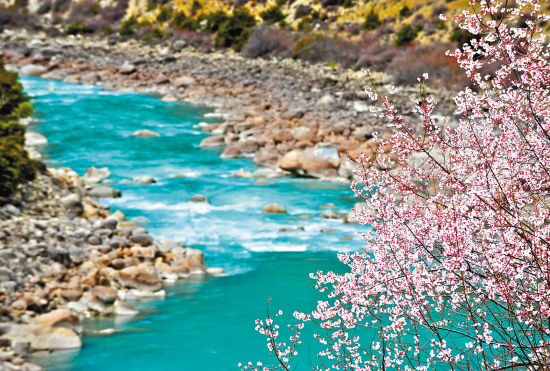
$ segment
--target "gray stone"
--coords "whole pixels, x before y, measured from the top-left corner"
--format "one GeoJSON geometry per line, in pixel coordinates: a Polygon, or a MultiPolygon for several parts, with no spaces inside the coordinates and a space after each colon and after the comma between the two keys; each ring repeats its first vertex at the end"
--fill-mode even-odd
{"type": "Polygon", "coordinates": [[[153,184],[157,182],[151,177],[149,176],[137,176],[139,177],[134,177],[133,180],[134,183],[147,185],[148,184],[153,184]]]}
{"type": "Polygon", "coordinates": [[[191,202],[203,202],[210,203],[210,201],[205,197],[201,195],[194,195],[188,200],[191,202]]]}
{"type": "Polygon", "coordinates": [[[121,197],[121,192],[118,190],[110,187],[104,186],[96,186],[89,191],[88,194],[90,197],[101,198],[116,198],[121,197]]]}
{"type": "Polygon", "coordinates": [[[116,218],[112,217],[109,217],[101,221],[100,226],[102,228],[113,230],[115,230],[118,224],[118,220],[116,218]]]}
{"type": "Polygon", "coordinates": [[[125,61],[121,66],[119,69],[119,73],[128,75],[133,73],[136,71],[136,67],[132,64],[127,61],[125,61]]]}
{"type": "Polygon", "coordinates": [[[152,245],[153,241],[152,237],[147,234],[133,234],[130,238],[130,242],[136,243],[142,246],[147,246],[152,245]]]}
{"type": "Polygon", "coordinates": [[[107,167],[98,168],[94,167],[89,167],[82,178],[83,181],[87,184],[97,184],[111,175],[111,173],[107,167]]]}
{"type": "Polygon", "coordinates": [[[69,255],[72,262],[78,264],[82,263],[87,256],[88,256],[87,252],[84,249],[76,247],[70,247],[68,251],[69,251],[69,255]]]}
{"type": "Polygon", "coordinates": [[[101,238],[96,235],[92,235],[87,238],[87,242],[92,245],[101,245],[102,241],[101,238]]]}
{"type": "Polygon", "coordinates": [[[137,216],[132,218],[131,217],[130,221],[135,223],[139,226],[145,226],[151,223],[151,220],[143,216],[137,216]]]}
{"type": "Polygon", "coordinates": [[[317,101],[316,106],[321,107],[329,106],[334,104],[337,101],[329,94],[327,94],[325,95],[317,101]]]}
{"type": "Polygon", "coordinates": [[[41,254],[46,250],[48,246],[47,244],[43,242],[39,243],[34,242],[34,243],[29,242],[29,243],[22,246],[23,252],[28,256],[35,257],[41,254]]]}
{"type": "Polygon", "coordinates": [[[79,195],[75,193],[73,193],[61,199],[61,203],[66,210],[75,215],[80,215],[84,212],[84,207],[82,203],[79,195]]]}
{"type": "Polygon", "coordinates": [[[13,280],[14,276],[14,275],[13,271],[6,267],[0,267],[0,282],[4,282],[13,280]]]}
{"type": "Polygon", "coordinates": [[[2,210],[6,213],[10,215],[15,216],[21,215],[20,214],[20,210],[16,207],[14,205],[8,204],[4,206],[3,205],[2,210]]]}

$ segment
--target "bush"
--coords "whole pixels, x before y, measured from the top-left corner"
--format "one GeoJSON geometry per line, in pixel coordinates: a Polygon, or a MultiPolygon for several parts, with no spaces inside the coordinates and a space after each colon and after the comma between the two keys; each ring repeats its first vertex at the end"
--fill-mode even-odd
{"type": "Polygon", "coordinates": [[[220,10],[210,14],[206,17],[206,30],[209,32],[216,33],[221,25],[231,17],[226,13],[225,12],[220,10]]]}
{"type": "Polygon", "coordinates": [[[249,39],[242,51],[242,54],[248,57],[261,57],[274,56],[287,57],[291,56],[293,50],[295,45],[295,39],[285,31],[275,27],[261,26],[253,29],[249,39]]]}
{"type": "Polygon", "coordinates": [[[374,30],[378,28],[382,23],[377,12],[376,14],[372,9],[367,15],[363,24],[363,28],[367,30],[374,30]]]}
{"type": "Polygon", "coordinates": [[[260,16],[263,20],[264,22],[268,24],[272,24],[280,22],[285,20],[286,16],[283,13],[279,5],[275,5],[271,7],[261,12],[260,11],[260,16]]]}
{"type": "Polygon", "coordinates": [[[168,21],[172,16],[172,10],[166,6],[162,6],[159,13],[157,16],[156,20],[161,23],[168,21]]]}
{"type": "Polygon", "coordinates": [[[247,41],[250,34],[250,29],[256,25],[256,21],[246,8],[234,9],[232,16],[221,24],[217,33],[214,43],[214,47],[233,47],[236,51],[240,51],[247,41]]]}
{"type": "Polygon", "coordinates": [[[92,33],[93,29],[90,28],[81,23],[72,23],[65,29],[65,33],[69,35],[75,35],[79,34],[92,33]]]}
{"type": "Polygon", "coordinates": [[[19,118],[26,118],[31,116],[34,111],[34,106],[29,102],[23,102],[19,104],[14,113],[19,118]]]}
{"type": "Polygon", "coordinates": [[[34,178],[35,174],[34,162],[30,160],[27,153],[24,149],[24,139],[25,127],[16,123],[17,118],[25,117],[31,115],[33,109],[27,98],[23,93],[22,86],[17,80],[17,74],[6,71],[2,62],[0,62],[0,95],[3,99],[3,104],[0,108],[0,196],[3,197],[9,196],[15,189],[17,185],[34,178]]]}
{"type": "Polygon", "coordinates": [[[122,22],[119,32],[120,36],[129,36],[133,34],[138,24],[137,19],[133,16],[129,18],[122,22]]]}
{"type": "Polygon", "coordinates": [[[402,7],[399,13],[400,17],[404,18],[410,16],[412,13],[411,9],[407,6],[406,5],[402,7]]]}
{"type": "Polygon", "coordinates": [[[194,31],[198,30],[201,26],[200,24],[200,20],[192,18],[193,17],[188,17],[186,13],[182,11],[183,12],[177,12],[174,16],[171,23],[173,27],[180,29],[194,31]]]}
{"type": "Polygon", "coordinates": [[[399,30],[396,36],[395,43],[395,47],[400,47],[408,45],[412,43],[416,38],[418,34],[418,29],[409,24],[404,24],[399,30]]]}

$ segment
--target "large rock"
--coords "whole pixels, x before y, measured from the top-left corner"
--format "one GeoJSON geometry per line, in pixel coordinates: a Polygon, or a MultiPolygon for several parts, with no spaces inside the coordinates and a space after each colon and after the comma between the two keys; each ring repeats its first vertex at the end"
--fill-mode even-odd
{"type": "Polygon", "coordinates": [[[74,215],[80,215],[84,212],[84,207],[78,194],[74,193],[62,198],[60,201],[64,208],[70,213],[74,215]]]}
{"type": "Polygon", "coordinates": [[[140,184],[148,185],[149,184],[153,184],[157,182],[150,176],[144,175],[146,176],[140,176],[134,177],[132,181],[135,183],[140,184]]]}
{"type": "Polygon", "coordinates": [[[26,132],[25,135],[25,144],[28,146],[34,147],[44,145],[48,143],[48,142],[47,138],[43,135],[35,132],[26,132]]]}
{"type": "Polygon", "coordinates": [[[317,101],[316,106],[321,107],[326,107],[332,105],[337,102],[336,101],[335,98],[329,94],[326,94],[317,101]]]}
{"type": "Polygon", "coordinates": [[[161,282],[157,276],[152,273],[135,266],[124,268],[119,272],[119,277],[122,284],[126,287],[134,288],[142,290],[157,291],[162,287],[161,282]]]}
{"type": "Polygon", "coordinates": [[[178,88],[182,87],[186,87],[192,85],[194,85],[196,81],[193,77],[187,76],[182,76],[177,78],[173,81],[173,85],[178,88]]]}
{"type": "Polygon", "coordinates": [[[304,150],[293,150],[285,154],[278,164],[281,169],[292,171],[303,170],[307,172],[315,172],[330,169],[338,168],[340,164],[340,160],[337,147],[332,146],[320,147],[308,148],[304,150]]]}
{"type": "Polygon", "coordinates": [[[99,186],[92,188],[88,193],[89,197],[102,198],[114,198],[121,197],[121,193],[119,190],[106,186],[99,186]]]}
{"type": "Polygon", "coordinates": [[[107,286],[95,286],[93,290],[93,294],[102,302],[106,304],[111,304],[116,301],[117,295],[117,290],[111,287],[107,286]]]}
{"type": "Polygon", "coordinates": [[[43,66],[32,64],[27,64],[20,69],[19,74],[23,76],[38,76],[44,74],[48,69],[43,66]]]}
{"type": "Polygon", "coordinates": [[[71,312],[65,309],[58,309],[51,312],[43,314],[38,316],[34,318],[33,324],[41,326],[52,327],[57,324],[63,322],[68,322],[75,323],[79,320],[75,316],[71,314],[71,312]]]}
{"type": "Polygon", "coordinates": [[[99,168],[93,167],[89,167],[86,172],[82,178],[85,183],[88,184],[96,184],[109,177],[111,174],[108,168],[106,167],[99,168]]]}
{"type": "Polygon", "coordinates": [[[19,342],[29,343],[32,350],[54,350],[75,349],[80,348],[82,344],[78,335],[71,329],[63,327],[53,327],[36,324],[30,324],[26,325],[12,325],[9,332],[2,337],[12,340],[12,344],[19,342]]]}
{"type": "Polygon", "coordinates": [[[263,209],[263,213],[272,214],[286,214],[287,212],[283,206],[277,203],[271,203],[273,204],[266,205],[263,209]]]}
{"type": "Polygon", "coordinates": [[[136,71],[136,67],[132,64],[126,61],[126,62],[123,63],[119,69],[119,73],[124,74],[131,74],[135,72],[136,71]]]}
{"type": "Polygon", "coordinates": [[[0,267],[0,283],[13,280],[15,276],[13,272],[13,271],[6,267],[0,267]]]}
{"type": "Polygon", "coordinates": [[[143,129],[145,130],[141,130],[135,131],[132,135],[132,137],[145,138],[149,138],[158,137],[162,136],[160,134],[147,129],[143,129]]]}
{"type": "Polygon", "coordinates": [[[225,146],[225,141],[224,137],[220,135],[221,136],[210,136],[203,139],[200,143],[200,148],[217,148],[225,146]]]}
{"type": "Polygon", "coordinates": [[[138,244],[142,246],[149,246],[153,244],[153,240],[152,237],[145,233],[137,233],[139,234],[134,234],[130,237],[130,241],[134,243],[138,244]]]}

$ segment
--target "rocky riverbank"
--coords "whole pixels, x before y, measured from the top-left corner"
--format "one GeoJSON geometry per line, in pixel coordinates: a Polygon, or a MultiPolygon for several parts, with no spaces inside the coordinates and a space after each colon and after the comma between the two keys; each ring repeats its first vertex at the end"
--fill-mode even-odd
{"type": "MultiPolygon", "coordinates": [[[[363,153],[372,158],[386,155],[377,153],[373,132],[383,133],[387,131],[386,123],[369,112],[369,105],[373,104],[363,90],[368,83],[361,72],[309,65],[289,59],[281,60],[247,59],[231,52],[220,51],[208,54],[182,48],[178,43],[154,46],[143,44],[132,40],[112,45],[106,39],[52,38],[40,34],[30,35],[23,31],[5,31],[0,36],[3,53],[7,61],[23,75],[80,83],[100,85],[106,89],[157,93],[166,101],[184,101],[216,107],[214,115],[224,119],[222,123],[201,125],[203,130],[212,134],[201,143],[202,148],[224,148],[222,158],[252,157],[256,164],[280,169],[296,175],[342,180],[351,179],[352,169],[349,159],[363,153]]],[[[416,87],[398,89],[393,101],[402,108],[405,115],[413,115],[409,97],[417,92],[416,87]]],[[[451,114],[452,104],[451,96],[448,92],[428,90],[439,99],[438,111],[442,116],[451,114]]],[[[389,88],[391,81],[385,74],[373,73],[377,86],[389,88]]]]}
{"type": "Polygon", "coordinates": [[[8,199],[3,199],[0,209],[0,365],[1,370],[32,370],[40,368],[24,361],[32,351],[71,349],[81,347],[79,319],[108,316],[132,316],[138,313],[131,303],[142,298],[162,298],[165,294],[163,286],[191,276],[222,273],[219,269],[204,267],[202,252],[171,241],[157,242],[142,228],[130,221],[119,211],[112,213],[92,196],[99,189],[108,190],[99,182],[109,175],[107,170],[91,168],[82,179],[73,170],[66,168],[51,169],[43,166],[35,181],[22,186],[8,199]]]}

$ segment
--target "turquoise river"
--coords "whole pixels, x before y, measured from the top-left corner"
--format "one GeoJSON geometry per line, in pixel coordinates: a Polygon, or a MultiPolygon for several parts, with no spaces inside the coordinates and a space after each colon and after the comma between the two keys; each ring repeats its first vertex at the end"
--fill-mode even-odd
{"type": "MultiPolygon", "coordinates": [[[[73,352],[37,355],[33,360],[50,370],[236,370],[238,362],[264,360],[267,354],[265,338],[254,331],[254,319],[265,317],[266,299],[272,298],[272,310],[283,309],[288,316],[294,310],[311,310],[320,296],[311,285],[308,273],[318,270],[343,270],[336,258],[336,251],[354,251],[364,246],[358,233],[365,227],[343,224],[341,220],[322,219],[320,205],[334,203],[338,212],[347,212],[354,204],[353,194],[347,186],[295,178],[270,179],[268,185],[255,185],[255,179],[230,177],[240,169],[253,171],[257,168],[250,159],[222,160],[217,150],[201,150],[198,143],[207,135],[192,127],[201,122],[214,122],[208,114],[213,109],[182,103],[165,103],[155,97],[141,94],[109,92],[93,86],[76,85],[25,77],[23,83],[36,108],[35,119],[29,128],[46,136],[50,144],[44,149],[46,162],[55,167],[71,167],[81,175],[91,166],[109,167],[115,187],[122,191],[122,198],[101,201],[124,212],[129,218],[143,216],[150,221],[146,227],[156,239],[179,241],[204,251],[207,266],[221,267],[227,272],[223,277],[191,278],[169,288],[165,299],[134,304],[144,313],[134,319],[93,321],[86,323],[87,328],[112,329],[115,333],[107,336],[83,336],[83,349],[73,352]],[[287,215],[262,215],[262,206],[274,202],[282,204],[288,211],[287,215]],[[162,137],[147,139],[131,137],[133,131],[147,128],[160,133],[162,137]],[[134,176],[150,175],[158,182],[153,185],[134,185],[130,181],[134,176]],[[189,197],[200,193],[210,200],[210,204],[188,202],[189,197]],[[301,226],[303,230],[284,232],[280,228],[295,228],[301,226]]],[[[314,345],[303,345],[299,369],[310,369],[316,358],[314,345]]]]}

